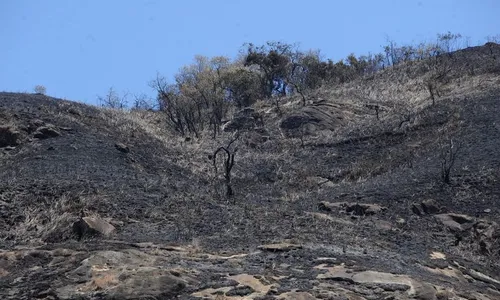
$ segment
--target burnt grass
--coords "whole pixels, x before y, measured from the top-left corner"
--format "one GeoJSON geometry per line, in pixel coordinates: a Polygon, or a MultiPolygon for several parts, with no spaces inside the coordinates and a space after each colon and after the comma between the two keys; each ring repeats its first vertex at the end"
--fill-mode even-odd
{"type": "MultiPolygon", "coordinates": [[[[480,253],[476,244],[456,243],[457,237],[430,216],[417,216],[412,212],[411,205],[432,198],[447,212],[459,213],[500,223],[500,92],[497,81],[481,91],[473,90],[443,96],[434,106],[428,105],[416,111],[417,121],[407,127],[383,127],[357,136],[341,135],[332,130],[313,133],[301,140],[278,133],[279,115],[265,115],[269,139],[255,145],[247,142],[252,135],[246,131],[236,143],[239,149],[236,155],[232,181],[234,197],[224,197],[224,185],[215,177],[212,162],[208,157],[219,146],[227,144],[232,134],[225,133],[213,141],[210,137],[187,140],[170,132],[160,113],[114,111],[35,94],[0,93],[0,121],[20,135],[17,145],[0,148],[0,249],[13,249],[20,246],[67,247],[106,249],[116,247],[102,242],[76,240],[70,226],[81,214],[96,215],[116,221],[117,232],[113,239],[130,242],[149,242],[169,244],[197,244],[206,251],[233,253],[253,251],[258,245],[286,240],[302,244],[317,245],[319,253],[330,248],[382,257],[388,253],[417,261],[424,261],[431,250],[441,251],[482,267],[486,272],[500,274],[498,249],[487,255],[480,253]],[[321,201],[378,204],[388,209],[371,216],[357,216],[341,212],[326,212],[319,209],[321,201]],[[461,147],[448,184],[441,179],[441,144],[451,138],[461,147]],[[60,135],[46,138],[35,138],[36,127],[53,125],[60,135]],[[390,223],[398,231],[381,230],[377,226],[381,221],[390,223]],[[126,144],[130,152],[117,150],[116,143],[126,144]],[[333,220],[324,219],[317,215],[330,216],[333,220]]],[[[386,257],[389,262],[376,268],[403,272],[405,265],[390,264],[391,258],[386,257]]],[[[276,256],[289,262],[295,258],[276,256]]],[[[369,122],[378,122],[373,115],[369,122]]]]}

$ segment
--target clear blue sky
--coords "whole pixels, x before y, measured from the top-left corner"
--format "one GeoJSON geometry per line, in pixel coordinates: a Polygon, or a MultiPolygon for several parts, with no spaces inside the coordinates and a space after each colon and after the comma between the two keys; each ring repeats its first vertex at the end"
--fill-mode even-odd
{"type": "Polygon", "coordinates": [[[223,55],[234,57],[244,42],[259,44],[269,40],[300,43],[302,49],[320,49],[325,57],[340,60],[352,52],[358,55],[380,51],[388,36],[399,44],[434,40],[437,33],[453,32],[468,36],[474,44],[483,43],[486,36],[500,34],[500,0],[351,0],[347,1],[319,0],[300,1],[290,0],[254,0],[250,1],[232,0],[186,0],[178,1],[156,0],[0,0],[0,91],[31,91],[37,83],[46,86],[48,95],[96,104],[96,95],[104,95],[111,85],[119,92],[144,93],[155,96],[147,83],[155,77],[157,71],[171,79],[181,66],[191,63],[195,54],[210,56],[223,55]]]}

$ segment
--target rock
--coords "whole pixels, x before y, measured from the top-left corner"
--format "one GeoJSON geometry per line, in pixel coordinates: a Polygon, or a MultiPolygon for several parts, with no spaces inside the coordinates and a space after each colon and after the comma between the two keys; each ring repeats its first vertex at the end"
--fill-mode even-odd
{"type": "Polygon", "coordinates": [[[346,213],[351,213],[356,216],[364,216],[373,215],[379,213],[387,208],[381,206],[377,204],[353,203],[341,202],[337,202],[333,203],[324,201],[319,203],[319,210],[331,211],[337,209],[344,209],[346,213]]]}
{"type": "Polygon", "coordinates": [[[434,286],[426,282],[422,282],[414,279],[409,276],[373,271],[364,271],[358,272],[341,266],[327,267],[324,265],[316,266],[316,269],[327,270],[327,273],[318,274],[316,279],[325,280],[342,281],[347,283],[375,287],[379,287],[385,290],[394,290],[404,292],[413,299],[435,300],[437,291],[434,286]]]}
{"type": "Polygon", "coordinates": [[[319,123],[320,119],[308,116],[302,115],[291,115],[293,116],[289,116],[282,120],[280,124],[280,128],[290,130],[298,129],[306,124],[313,123],[319,123]]]}
{"type": "Polygon", "coordinates": [[[45,125],[45,122],[39,119],[31,119],[28,124],[27,130],[29,134],[33,132],[39,128],[45,125]]]}
{"type": "Polygon", "coordinates": [[[343,112],[350,104],[340,104],[326,101],[322,101],[309,106],[303,107],[297,112],[285,117],[280,123],[280,128],[291,131],[303,128],[310,132],[320,130],[334,130],[345,123],[344,114],[343,112]]]}
{"type": "Polygon", "coordinates": [[[498,242],[500,239],[500,226],[496,222],[484,220],[478,220],[474,225],[472,229],[473,231],[472,237],[479,247],[479,252],[485,255],[490,255],[495,252],[500,253],[500,243],[498,242]]]}
{"type": "Polygon", "coordinates": [[[419,216],[422,216],[424,213],[420,205],[416,204],[412,204],[412,205],[411,209],[413,213],[419,216]]]}
{"type": "Polygon", "coordinates": [[[130,151],[129,147],[122,143],[116,143],[115,146],[115,148],[119,151],[123,153],[129,153],[130,151]]]}
{"type": "Polygon", "coordinates": [[[423,200],[420,204],[420,205],[416,204],[413,204],[411,209],[416,215],[421,216],[425,214],[431,215],[441,213],[443,210],[435,200],[431,199],[426,199],[428,200],[423,200]]]}
{"type": "Polygon", "coordinates": [[[266,251],[277,252],[282,252],[295,250],[302,249],[302,246],[300,245],[288,243],[278,243],[274,244],[268,244],[259,246],[258,249],[266,251]]]}
{"type": "Polygon", "coordinates": [[[74,277],[79,279],[71,281],[75,284],[70,284],[56,289],[57,297],[61,299],[95,299],[96,293],[100,294],[99,299],[174,299],[181,292],[186,289],[188,282],[182,275],[178,276],[172,275],[169,269],[162,266],[156,265],[157,261],[156,257],[131,249],[120,251],[103,251],[97,252],[88,258],[82,261],[77,269],[68,273],[70,279],[74,277]]]}
{"type": "Polygon", "coordinates": [[[0,147],[16,146],[19,145],[20,136],[20,132],[12,126],[7,126],[3,125],[1,126],[0,127],[0,147]]]}
{"type": "Polygon", "coordinates": [[[73,224],[73,231],[78,237],[80,239],[86,236],[98,235],[109,236],[115,231],[115,227],[104,220],[98,217],[83,217],[73,224]]]}
{"type": "Polygon", "coordinates": [[[436,220],[437,220],[449,230],[452,232],[460,232],[469,229],[473,224],[473,218],[469,216],[460,214],[449,213],[447,214],[441,214],[435,215],[436,220]]]}
{"type": "Polygon", "coordinates": [[[392,223],[387,221],[381,220],[377,220],[375,221],[374,222],[374,226],[378,229],[382,231],[390,231],[394,228],[393,227],[392,223]]]}
{"type": "Polygon", "coordinates": [[[421,206],[425,214],[436,214],[441,212],[442,210],[435,200],[432,199],[422,200],[421,206]]]}
{"type": "Polygon", "coordinates": [[[35,131],[34,136],[34,137],[40,139],[44,139],[56,137],[60,136],[62,134],[52,125],[47,125],[45,126],[40,127],[35,131]]]}
{"type": "Polygon", "coordinates": [[[232,119],[224,124],[222,128],[224,132],[230,132],[240,130],[246,130],[253,129],[258,126],[262,126],[262,116],[258,113],[252,108],[245,108],[235,113],[232,119]]]}
{"type": "Polygon", "coordinates": [[[491,211],[491,209],[486,209],[482,212],[486,213],[490,213],[491,211]]]}

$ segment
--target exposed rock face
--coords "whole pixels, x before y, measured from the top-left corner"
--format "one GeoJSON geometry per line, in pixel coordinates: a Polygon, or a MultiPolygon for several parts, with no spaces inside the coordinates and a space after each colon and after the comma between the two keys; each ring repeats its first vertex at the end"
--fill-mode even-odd
{"type": "Polygon", "coordinates": [[[194,299],[301,299],[306,300],[327,299],[464,299],[458,296],[472,295],[466,299],[498,299],[500,284],[498,276],[487,274],[455,262],[447,262],[445,254],[432,252],[429,259],[441,262],[431,267],[413,263],[407,265],[413,272],[398,272],[382,271],[368,267],[366,264],[402,263],[403,261],[387,261],[381,257],[364,258],[355,256],[320,257],[316,254],[325,254],[325,249],[318,250],[304,246],[292,252],[272,252],[262,251],[224,256],[196,251],[185,248],[148,243],[131,244],[115,241],[121,250],[99,250],[89,251],[82,243],[83,251],[69,249],[0,251],[0,296],[4,299],[194,299]],[[293,259],[283,263],[278,261],[293,255],[293,259]],[[18,269],[19,265],[26,266],[29,270],[18,269]]]}
{"type": "Polygon", "coordinates": [[[100,218],[96,217],[84,217],[79,220],[73,224],[73,232],[77,235],[79,239],[83,238],[87,236],[92,236],[96,235],[109,236],[115,231],[115,227],[104,220],[100,218]]]}
{"type": "Polygon", "coordinates": [[[0,147],[17,146],[19,143],[20,136],[20,132],[18,130],[11,126],[0,126],[0,147]]]}
{"type": "Polygon", "coordinates": [[[187,281],[183,279],[181,274],[161,267],[153,265],[152,257],[139,251],[130,249],[122,252],[114,251],[106,251],[98,252],[81,262],[80,266],[68,274],[68,277],[79,283],[62,287],[57,290],[57,294],[60,299],[73,299],[77,296],[91,295],[101,291],[107,291],[102,295],[102,299],[134,299],[157,298],[170,299],[185,289],[187,285],[187,281]]]}
{"type": "Polygon", "coordinates": [[[223,127],[223,131],[230,132],[240,130],[248,130],[256,128],[254,127],[262,126],[262,118],[260,114],[256,112],[254,108],[244,108],[233,115],[233,119],[227,122],[223,127]]]}

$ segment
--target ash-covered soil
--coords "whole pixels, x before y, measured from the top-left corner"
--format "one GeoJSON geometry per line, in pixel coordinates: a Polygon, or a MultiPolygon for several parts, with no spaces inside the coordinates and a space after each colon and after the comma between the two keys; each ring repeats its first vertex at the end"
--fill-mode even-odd
{"type": "Polygon", "coordinates": [[[403,70],[387,70],[371,79],[312,93],[305,108],[299,99],[289,98],[278,113],[271,102],[260,102],[252,110],[264,120],[241,132],[225,132],[213,140],[209,134],[200,138],[175,136],[168,128],[161,112],[108,110],[35,94],[0,93],[0,295],[2,299],[500,299],[500,97],[498,63],[484,47],[457,53],[457,70],[443,86],[441,95],[433,105],[424,86],[418,87],[414,74],[397,88],[390,84],[403,70]],[[236,154],[231,179],[232,197],[227,195],[222,151],[213,162],[214,150],[231,142],[228,152],[236,154]],[[458,69],[477,64],[473,75],[458,69]],[[373,113],[373,102],[381,108],[378,119],[373,113]],[[442,177],[449,168],[449,181],[442,177]],[[381,91],[391,91],[385,99],[381,91]]]}

